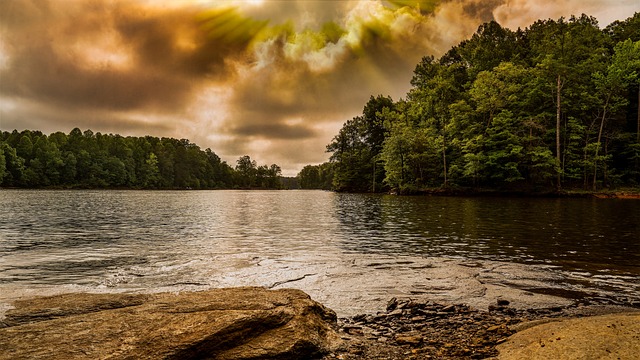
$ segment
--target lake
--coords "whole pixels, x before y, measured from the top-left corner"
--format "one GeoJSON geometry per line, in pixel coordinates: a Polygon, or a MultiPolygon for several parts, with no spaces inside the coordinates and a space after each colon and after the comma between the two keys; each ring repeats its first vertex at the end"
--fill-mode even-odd
{"type": "Polygon", "coordinates": [[[485,291],[490,283],[498,293],[506,288],[541,294],[589,295],[605,294],[637,298],[640,291],[640,201],[623,199],[450,197],[402,197],[386,195],[347,194],[319,191],[102,191],[0,190],[0,300],[10,300],[21,296],[76,291],[109,292],[132,291],[179,291],[231,286],[297,287],[344,314],[367,310],[394,296],[411,296],[471,302],[468,293],[477,290],[471,282],[480,278],[485,291]]]}

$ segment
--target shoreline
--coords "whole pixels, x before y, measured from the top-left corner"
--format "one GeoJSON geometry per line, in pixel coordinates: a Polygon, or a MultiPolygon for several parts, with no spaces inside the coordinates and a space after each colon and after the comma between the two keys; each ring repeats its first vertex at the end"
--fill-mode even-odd
{"type": "MultiPolygon", "coordinates": [[[[530,198],[586,198],[609,199],[640,199],[640,189],[603,190],[599,191],[587,191],[579,189],[568,189],[543,191],[511,190],[485,189],[457,188],[432,188],[419,190],[409,193],[399,193],[393,190],[387,192],[367,193],[362,194],[372,194],[406,196],[434,196],[467,197],[530,198]]],[[[358,192],[339,192],[331,190],[319,189],[311,189],[271,188],[212,188],[202,189],[180,188],[146,188],[124,187],[95,187],[73,186],[50,186],[48,187],[0,187],[0,190],[33,190],[56,191],[152,191],[156,192],[167,191],[287,191],[298,190],[307,191],[311,190],[316,191],[326,191],[340,193],[356,194],[358,192]]]]}
{"type": "Polygon", "coordinates": [[[429,301],[398,300],[393,297],[387,305],[387,309],[374,315],[366,314],[338,319],[339,334],[344,343],[340,348],[324,356],[323,360],[340,359],[344,360],[367,359],[383,359],[390,360],[413,359],[478,359],[493,358],[502,354],[497,347],[507,343],[512,336],[536,326],[571,319],[623,314],[640,314],[640,303],[621,304],[615,299],[600,298],[592,299],[583,299],[564,306],[551,305],[543,308],[518,309],[511,307],[509,301],[499,300],[487,310],[476,309],[464,304],[441,304],[429,301]]]}
{"type": "Polygon", "coordinates": [[[146,293],[204,291],[209,289],[254,286],[272,289],[295,288],[304,291],[317,301],[336,311],[339,317],[350,317],[365,313],[372,314],[385,309],[389,298],[410,299],[417,301],[430,301],[446,304],[465,304],[474,308],[486,310],[500,299],[511,301],[510,306],[520,310],[568,306],[582,299],[592,299],[596,302],[606,299],[606,304],[617,305],[631,303],[640,306],[640,298],[634,292],[636,282],[632,278],[618,279],[616,289],[601,287],[599,280],[583,274],[575,274],[550,265],[442,257],[402,256],[382,256],[378,254],[324,254],[291,259],[236,258],[224,263],[228,270],[220,274],[209,274],[209,283],[140,283],[144,276],[132,275],[115,278],[112,285],[102,283],[80,285],[66,284],[35,285],[19,284],[3,284],[0,288],[0,318],[6,310],[8,303],[21,298],[37,296],[48,296],[69,293],[146,293]]]}
{"type": "Polygon", "coordinates": [[[229,354],[240,348],[256,349],[250,342],[259,341],[268,349],[276,344],[307,344],[303,354],[294,347],[277,345],[278,358],[340,360],[471,359],[572,358],[601,358],[604,351],[626,359],[640,348],[640,302],[633,299],[622,300],[614,296],[583,297],[561,306],[552,301],[541,307],[523,307],[499,297],[487,310],[460,303],[442,303],[424,300],[390,298],[383,311],[336,318],[337,313],[298,289],[269,289],[265,287],[238,287],[207,290],[148,294],[107,294],[73,293],[60,295],[24,297],[16,301],[9,317],[0,321],[0,331],[9,337],[4,342],[13,355],[47,353],[61,340],[66,344],[56,350],[56,355],[73,355],[77,358],[87,358],[78,349],[95,354],[105,354],[122,350],[120,343],[132,341],[126,351],[143,356],[156,353],[193,355],[191,349],[208,349],[211,342],[211,351],[228,351],[216,347],[221,337],[234,342],[229,354]],[[23,342],[24,336],[41,337],[42,343],[35,347],[23,342]],[[267,336],[251,330],[256,326],[271,328],[275,332],[267,336]],[[148,347],[147,341],[158,336],[171,339],[148,347]],[[108,340],[104,345],[88,347],[95,337],[108,340]],[[151,330],[154,335],[147,339],[139,339],[141,329],[151,330]],[[148,327],[149,321],[157,322],[158,326],[148,327]],[[550,352],[564,356],[543,356],[550,352]],[[194,333],[192,327],[194,323],[200,324],[194,333]],[[285,317],[274,322],[272,316],[285,317]],[[77,327],[84,327],[84,331],[76,333],[77,327]]]}
{"type": "Polygon", "coordinates": [[[599,191],[587,191],[579,189],[567,189],[542,191],[512,190],[482,189],[460,188],[450,188],[446,189],[440,188],[434,188],[432,189],[424,189],[408,194],[401,194],[391,191],[390,194],[404,196],[441,196],[464,197],[492,197],[507,198],[511,197],[516,198],[586,198],[609,199],[640,199],[640,189],[601,190],[599,191]]]}

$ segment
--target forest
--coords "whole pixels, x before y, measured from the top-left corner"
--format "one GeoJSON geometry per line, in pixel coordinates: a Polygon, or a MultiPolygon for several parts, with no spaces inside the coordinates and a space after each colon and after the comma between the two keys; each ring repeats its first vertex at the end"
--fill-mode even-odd
{"type": "Polygon", "coordinates": [[[387,96],[371,96],[361,115],[347,121],[326,148],[331,160],[323,165],[307,165],[298,175],[301,187],[357,192],[382,192],[414,193],[430,189],[492,189],[500,191],[550,192],[568,189],[595,191],[619,188],[639,188],[640,181],[640,12],[625,20],[614,22],[601,30],[595,18],[586,15],[537,21],[525,29],[510,30],[493,21],[481,25],[474,35],[451,49],[438,59],[427,55],[416,65],[407,98],[396,101],[387,96]]]}
{"type": "Polygon", "coordinates": [[[277,165],[259,165],[247,155],[238,158],[234,169],[209,149],[203,150],[186,139],[160,138],[150,136],[140,137],[123,137],[119,135],[94,133],[90,130],[82,131],[76,127],[68,134],[56,132],[47,136],[40,131],[0,132],[0,187],[48,188],[123,188],[146,189],[218,189],[247,188],[277,189],[281,187],[281,168],[277,165]]]}

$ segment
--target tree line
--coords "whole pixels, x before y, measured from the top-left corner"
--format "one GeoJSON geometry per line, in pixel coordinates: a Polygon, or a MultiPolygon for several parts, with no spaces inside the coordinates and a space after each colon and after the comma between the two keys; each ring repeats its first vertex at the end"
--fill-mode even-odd
{"type": "Polygon", "coordinates": [[[204,150],[185,139],[149,137],[124,137],[119,135],[94,133],[90,130],[82,131],[76,127],[68,134],[57,132],[47,135],[39,131],[25,130],[21,132],[0,132],[0,186],[34,188],[47,187],[70,188],[127,188],[150,189],[216,189],[253,188],[276,189],[281,187],[281,168],[277,165],[259,165],[247,155],[239,158],[234,169],[208,148],[204,150]]]}
{"type": "Polygon", "coordinates": [[[494,21],[483,24],[472,37],[452,48],[440,58],[424,57],[416,67],[406,99],[395,101],[385,96],[370,97],[361,114],[346,122],[326,149],[331,154],[329,163],[304,168],[298,176],[301,186],[309,188],[331,188],[338,191],[376,192],[393,190],[408,193],[430,188],[467,187],[505,190],[546,191],[566,188],[595,190],[625,186],[639,187],[640,180],[640,12],[623,21],[615,21],[601,31],[595,18],[586,15],[555,20],[540,20],[523,30],[511,31],[494,21]]]}

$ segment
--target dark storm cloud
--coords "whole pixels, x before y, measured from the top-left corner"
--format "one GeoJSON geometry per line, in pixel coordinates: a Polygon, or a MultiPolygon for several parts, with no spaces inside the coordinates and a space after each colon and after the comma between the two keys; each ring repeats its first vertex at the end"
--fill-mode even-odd
{"type": "Polygon", "coordinates": [[[279,123],[269,123],[259,122],[255,124],[243,124],[234,129],[233,132],[238,135],[245,136],[252,136],[258,134],[266,138],[277,140],[288,139],[298,139],[302,140],[314,136],[315,134],[313,130],[303,125],[290,125],[279,123]]]}
{"type": "Polygon", "coordinates": [[[68,132],[77,126],[83,130],[90,129],[97,129],[105,133],[119,133],[129,135],[143,136],[152,133],[158,136],[169,136],[176,130],[174,124],[160,121],[136,118],[129,115],[105,111],[74,109],[75,117],[69,116],[68,109],[61,109],[41,103],[34,103],[30,101],[20,100],[14,102],[8,107],[6,102],[0,109],[0,124],[3,130],[22,129],[36,129],[48,133],[59,131],[68,132]],[[19,106],[21,111],[11,111],[10,107],[19,106]],[[79,123],[76,118],[82,118],[85,122],[79,123]]]}
{"type": "Polygon", "coordinates": [[[483,22],[494,20],[494,16],[493,13],[496,8],[506,2],[506,0],[475,0],[466,2],[463,7],[464,11],[474,18],[479,20],[483,22]]]}
{"type": "Polygon", "coordinates": [[[101,108],[120,110],[132,109],[144,106],[170,107],[177,106],[183,102],[190,88],[184,80],[154,72],[105,68],[87,69],[67,58],[58,55],[52,44],[33,44],[17,53],[12,54],[12,59],[8,69],[1,74],[3,79],[2,94],[28,98],[62,106],[101,108]]]}
{"type": "Polygon", "coordinates": [[[231,71],[224,63],[242,53],[244,47],[231,44],[217,44],[201,29],[196,17],[199,12],[195,9],[173,9],[169,11],[155,10],[128,2],[91,1],[87,2],[3,1],[0,5],[0,10],[8,61],[1,74],[3,81],[0,91],[3,95],[28,98],[62,106],[122,110],[143,109],[161,109],[170,110],[183,107],[204,79],[223,81],[231,71]]]}

